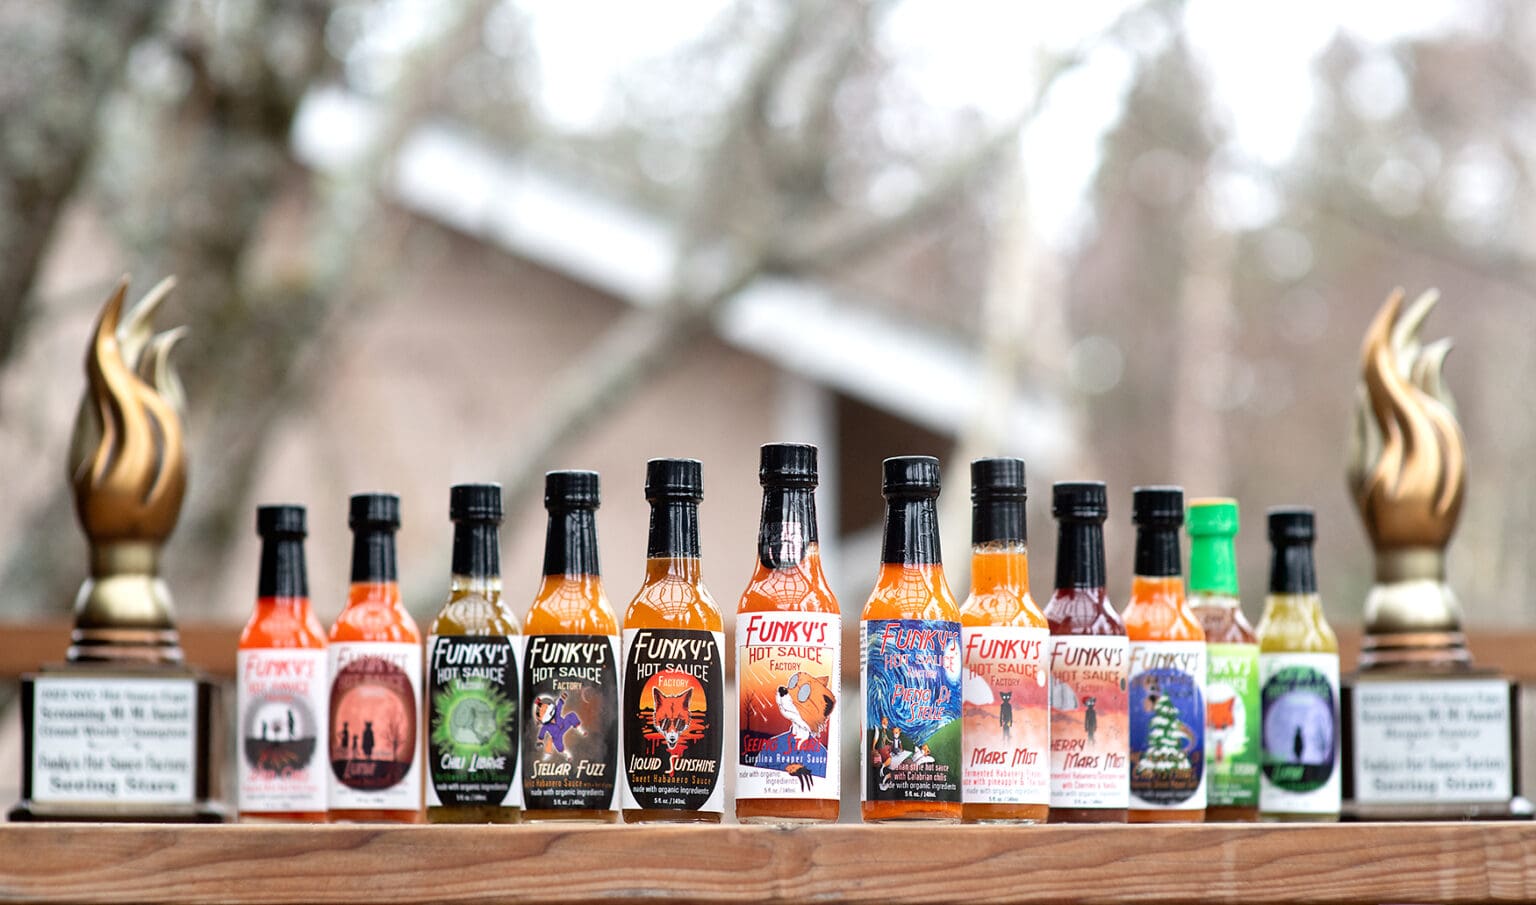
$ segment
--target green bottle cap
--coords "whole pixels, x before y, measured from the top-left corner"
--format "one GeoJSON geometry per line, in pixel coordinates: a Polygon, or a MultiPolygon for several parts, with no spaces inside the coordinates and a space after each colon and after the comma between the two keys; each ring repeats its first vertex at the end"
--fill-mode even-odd
{"type": "Polygon", "coordinates": [[[1239,592],[1237,575],[1234,539],[1239,530],[1239,511],[1237,501],[1230,499],[1203,499],[1191,501],[1186,522],[1187,530],[1192,540],[1189,587],[1191,592],[1237,596],[1239,592]]]}

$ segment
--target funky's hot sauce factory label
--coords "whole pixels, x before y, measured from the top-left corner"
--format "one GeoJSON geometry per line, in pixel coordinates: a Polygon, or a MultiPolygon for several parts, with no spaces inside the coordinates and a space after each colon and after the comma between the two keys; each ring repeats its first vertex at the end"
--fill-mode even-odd
{"type": "Polygon", "coordinates": [[[1121,635],[1052,636],[1051,641],[1051,714],[1052,808],[1122,809],[1128,806],[1129,725],[1127,685],[1129,665],[1129,641],[1121,635]]]}
{"type": "Polygon", "coordinates": [[[738,798],[838,798],[840,638],[840,617],[822,613],[750,613],[740,618],[737,670],[741,686],[739,764],[736,794],[738,798]]]}
{"type": "Polygon", "coordinates": [[[945,621],[904,619],[864,620],[863,655],[863,681],[867,706],[863,744],[866,763],[863,800],[960,802],[962,769],[962,654],[959,623],[945,621]]]}
{"type": "Polygon", "coordinates": [[[417,733],[422,654],[418,645],[387,642],[352,642],[331,644],[330,749],[335,782],[330,787],[330,808],[416,810],[422,805],[417,733]]]}
{"type": "Polygon", "coordinates": [[[608,635],[529,635],[524,663],[525,715],[523,723],[523,781],[525,806],[530,809],[577,809],[606,810],[613,807],[617,769],[619,728],[612,716],[618,712],[618,637],[608,635]]]}
{"type": "Polygon", "coordinates": [[[965,729],[964,798],[967,803],[1049,803],[1050,794],[1048,708],[1048,683],[1045,653],[1049,635],[1047,628],[967,627],[962,628],[966,671],[964,689],[965,729]]]}
{"type": "Polygon", "coordinates": [[[465,636],[431,636],[428,647],[429,719],[428,753],[430,781],[427,785],[428,806],[481,805],[519,807],[518,754],[515,717],[519,702],[519,650],[522,639],[510,636],[465,636]]]}
{"type": "Polygon", "coordinates": [[[660,629],[625,629],[624,706],[622,710],[626,808],[723,811],[723,789],[720,781],[724,735],[723,682],[723,633],[694,630],[660,629]]]}

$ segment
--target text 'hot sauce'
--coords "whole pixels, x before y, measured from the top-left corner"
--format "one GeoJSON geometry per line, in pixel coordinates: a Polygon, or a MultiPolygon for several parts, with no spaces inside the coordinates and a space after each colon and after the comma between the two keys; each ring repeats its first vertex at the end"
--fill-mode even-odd
{"type": "Polygon", "coordinates": [[[880,574],[862,614],[861,649],[864,700],[860,754],[864,762],[862,816],[865,821],[921,820],[958,821],[962,815],[961,792],[963,748],[961,711],[963,660],[958,606],[947,584],[941,563],[936,502],[940,487],[939,463],[929,456],[887,458],[883,464],[883,491],[887,503],[880,574]]]}
{"type": "Polygon", "coordinates": [[[306,531],[305,509],[299,505],[260,506],[257,513],[257,528],[262,540],[258,596],[253,614],[241,634],[237,658],[239,761],[238,807],[241,820],[325,822],[327,818],[327,752],[325,743],[328,719],[327,653],[324,632],[310,605],[304,550],[306,531]]]}
{"type": "Polygon", "coordinates": [[[837,820],[840,794],[841,626],[838,604],[822,572],[814,495],[818,480],[816,447],[797,444],[769,444],[761,449],[760,480],[764,490],[756,570],[740,601],[736,628],[739,729],[736,814],[742,822],[824,822],[837,820]]]}
{"type": "Polygon", "coordinates": [[[978,459],[971,464],[973,513],[971,591],[961,610],[965,673],[963,683],[964,739],[963,814],[965,822],[1044,823],[1049,813],[1050,785],[1048,674],[1049,625],[1029,595],[1024,461],[1014,458],[978,459]]]}
{"type": "Polygon", "coordinates": [[[348,516],[354,536],[349,600],[330,632],[329,746],[332,775],[328,790],[331,821],[420,822],[422,806],[422,773],[420,763],[419,714],[422,680],[422,652],[420,632],[402,604],[398,583],[395,538],[400,522],[399,498],[392,494],[373,493],[352,496],[348,516]]]}
{"type": "Polygon", "coordinates": [[[646,496],[652,507],[646,576],[624,617],[623,729],[624,817],[627,822],[668,821],[719,822],[723,809],[723,751],[726,728],[724,705],[723,619],[701,578],[698,511],[702,496],[701,463],[691,459],[654,459],[647,463],[646,496]]]}
{"type": "Polygon", "coordinates": [[[1053,513],[1058,521],[1055,590],[1044,611],[1050,628],[1051,823],[1125,822],[1127,818],[1129,733],[1127,701],[1129,646],[1124,627],[1107,593],[1103,525],[1108,515],[1107,490],[1100,482],[1062,482],[1053,486],[1053,513]]]}
{"type": "Polygon", "coordinates": [[[595,517],[599,502],[599,475],[590,471],[551,471],[545,477],[545,501],[548,518],[542,583],[526,620],[527,647],[524,663],[523,773],[525,821],[572,820],[615,822],[618,814],[619,719],[619,624],[605,593],[599,568],[595,517]]]}
{"type": "Polygon", "coordinates": [[[1143,487],[1133,491],[1133,518],[1137,528],[1135,571],[1130,601],[1123,616],[1131,645],[1129,696],[1130,724],[1130,822],[1203,822],[1206,803],[1205,760],[1205,712],[1206,652],[1204,631],[1185,602],[1179,533],[1184,520],[1183,490],[1171,487],[1143,487]]]}

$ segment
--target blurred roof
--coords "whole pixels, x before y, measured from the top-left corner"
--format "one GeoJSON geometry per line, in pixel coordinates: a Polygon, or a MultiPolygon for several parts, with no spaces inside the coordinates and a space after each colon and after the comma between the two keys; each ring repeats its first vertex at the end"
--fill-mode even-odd
{"type": "MultiPolygon", "coordinates": [[[[401,206],[526,259],[542,264],[635,306],[652,306],[665,295],[673,269],[674,243],[667,223],[588,184],[579,184],[450,126],[428,123],[415,129],[401,145],[388,189],[401,206]]],[[[978,416],[984,372],[976,347],[917,323],[897,319],[840,291],[805,280],[765,275],[750,284],[723,308],[714,325],[720,337],[771,362],[937,432],[956,435],[978,416]]],[[[341,88],[326,88],[307,95],[296,119],[292,141],[297,158],[313,168],[336,173],[355,163],[368,147],[378,126],[377,102],[341,88]]],[[[1006,416],[1006,438],[1031,460],[1048,469],[1061,462],[1066,411],[1058,402],[1026,394],[1006,416]]]]}

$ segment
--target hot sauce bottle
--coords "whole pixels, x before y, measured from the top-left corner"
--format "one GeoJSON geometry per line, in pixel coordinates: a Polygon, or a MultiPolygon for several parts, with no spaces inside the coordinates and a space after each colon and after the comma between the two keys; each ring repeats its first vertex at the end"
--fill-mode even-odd
{"type": "Polygon", "coordinates": [[[861,649],[864,701],[860,752],[865,762],[862,811],[864,821],[928,820],[957,822],[962,818],[961,789],[963,750],[961,716],[963,659],[958,606],[945,580],[941,562],[936,501],[941,486],[938,460],[922,456],[887,458],[883,464],[883,492],[887,503],[880,574],[862,614],[861,649]]]}
{"type": "Polygon", "coordinates": [[[1208,661],[1205,747],[1208,783],[1207,821],[1257,821],[1260,763],[1259,651],[1257,638],[1241,610],[1234,540],[1239,528],[1238,503],[1229,499],[1192,500],[1186,525],[1191,541],[1189,601],[1206,634],[1208,661]]]}
{"type": "Polygon", "coordinates": [[[399,498],[393,494],[371,493],[351,497],[349,519],[354,536],[349,600],[330,632],[329,744],[332,774],[329,790],[329,815],[332,822],[421,822],[422,801],[418,707],[421,699],[422,656],[421,635],[402,604],[398,584],[395,535],[400,523],[399,498]]]}
{"type": "Polygon", "coordinates": [[[324,631],[310,606],[304,550],[307,514],[301,505],[260,506],[257,511],[257,529],[262,541],[256,608],[240,636],[237,665],[240,775],[238,794],[239,817],[243,821],[282,821],[324,823],[327,819],[327,772],[323,745],[328,709],[327,655],[324,631]]]}
{"type": "Polygon", "coordinates": [[[427,820],[432,823],[514,823],[518,820],[522,794],[519,767],[518,721],[522,647],[517,619],[503,602],[499,550],[499,526],[504,515],[499,484],[459,484],[450,489],[450,516],[454,529],[449,597],[430,626],[427,648],[425,712],[427,739],[427,820]]]}
{"type": "Polygon", "coordinates": [[[1339,671],[1337,638],[1326,620],[1318,592],[1314,559],[1315,519],[1312,510],[1304,508],[1276,508],[1267,513],[1273,554],[1269,593],[1259,628],[1263,753],[1260,808],[1265,820],[1296,821],[1337,821],[1341,803],[1339,719],[1339,671]]]}
{"type": "Polygon", "coordinates": [[[1124,616],[1131,647],[1129,698],[1130,720],[1130,823],[1203,822],[1206,804],[1204,751],[1206,658],[1205,632],[1185,602],[1179,534],[1184,518],[1183,491],[1173,487],[1142,487],[1133,493],[1133,519],[1137,527],[1135,571],[1130,601],[1124,616]]]}
{"type": "Polygon", "coordinates": [[[646,578],[624,616],[623,732],[624,818],[627,822],[719,822],[723,811],[722,753],[725,736],[723,637],[723,617],[701,579],[698,510],[702,497],[701,463],[691,459],[655,459],[647,462],[646,495],[651,507],[646,578]]]}
{"type": "Polygon", "coordinates": [[[1030,597],[1028,583],[1025,463],[1017,458],[976,459],[971,465],[973,513],[971,593],[961,608],[962,638],[965,665],[963,815],[966,823],[1044,823],[1049,813],[1050,790],[1048,671],[1046,651],[1049,634],[1048,622],[1030,597]]]}
{"type": "Polygon", "coordinates": [[[598,559],[595,513],[599,505],[599,475],[591,471],[552,471],[545,475],[545,501],[548,518],[542,583],[526,619],[527,651],[524,661],[523,776],[525,822],[578,820],[614,823],[618,816],[617,786],[619,735],[619,624],[603,588],[598,559]]]}
{"type": "Polygon", "coordinates": [[[761,448],[759,479],[764,490],[756,570],[738,605],[737,687],[740,719],[736,795],[738,820],[744,823],[835,822],[839,812],[840,774],[840,608],[821,569],[814,494],[818,481],[816,446],[772,443],[761,448]]]}
{"type": "Polygon", "coordinates": [[[1044,611],[1050,627],[1051,807],[1048,820],[1053,823],[1125,822],[1127,818],[1128,719],[1127,696],[1129,646],[1124,627],[1107,594],[1103,526],[1108,514],[1106,486],[1099,482],[1063,482],[1053,486],[1053,513],[1059,522],[1055,590],[1044,611]]]}

